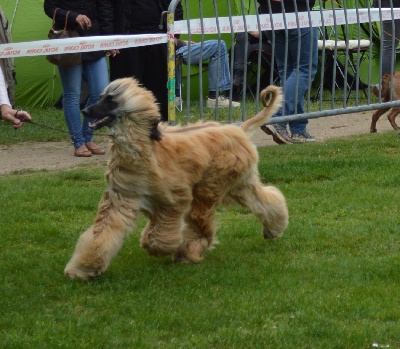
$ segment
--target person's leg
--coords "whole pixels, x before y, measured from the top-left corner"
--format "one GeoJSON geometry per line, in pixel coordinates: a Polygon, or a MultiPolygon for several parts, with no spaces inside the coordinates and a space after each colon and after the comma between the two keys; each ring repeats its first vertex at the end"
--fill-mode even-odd
{"type": "MultiPolygon", "coordinates": [[[[93,61],[85,61],[82,63],[83,67],[83,72],[85,76],[88,83],[90,94],[89,98],[86,104],[86,108],[87,107],[95,103],[99,100],[101,94],[109,83],[107,63],[105,56],[101,59],[93,61]]],[[[89,119],[85,117],[84,118],[82,129],[84,133],[85,143],[92,141],[93,135],[93,131],[89,127],[89,119]]]]}
{"type": "MultiPolygon", "coordinates": [[[[284,30],[278,30],[273,33],[270,31],[267,32],[268,39],[275,44],[275,59],[276,63],[279,73],[280,80],[280,84],[284,90],[285,99],[285,103],[284,108],[282,108],[274,115],[271,117],[279,117],[283,115],[287,115],[286,110],[287,109],[286,102],[286,89],[287,85],[286,80],[290,74],[293,68],[292,64],[289,60],[291,58],[288,54],[288,61],[285,61],[285,52],[288,50],[286,46],[287,36],[284,30]]],[[[279,123],[285,129],[288,123],[279,123]]]]}
{"type": "Polygon", "coordinates": [[[217,85],[220,92],[228,90],[230,87],[230,79],[229,64],[226,45],[224,41],[212,40],[207,40],[202,43],[196,43],[180,49],[176,53],[182,54],[183,60],[185,64],[189,64],[189,54],[190,56],[190,65],[196,65],[209,59],[210,59],[208,67],[208,91],[217,91],[217,85]]]}
{"type": "Polygon", "coordinates": [[[83,134],[81,123],[80,104],[81,83],[82,77],[82,65],[80,64],[75,66],[67,68],[59,67],[59,71],[63,92],[63,109],[65,119],[75,150],[85,145],[85,138],[83,134]]]}
{"type": "MultiPolygon", "coordinates": [[[[304,96],[315,76],[318,65],[318,34],[316,28],[303,28],[299,30],[294,29],[288,30],[288,64],[287,73],[284,91],[285,101],[283,115],[291,115],[304,113],[304,96]]],[[[308,120],[289,121],[289,126],[291,133],[297,135],[305,133],[308,122],[308,120]]],[[[281,62],[277,61],[279,70],[281,75],[281,62]]]]}
{"type": "MultiPolygon", "coordinates": [[[[280,79],[280,83],[285,94],[286,93],[286,85],[287,74],[288,76],[293,68],[290,59],[289,55],[287,62],[285,52],[287,49],[286,45],[287,39],[287,35],[285,30],[278,30],[273,33],[270,31],[266,33],[270,41],[274,43],[275,47],[275,59],[279,73],[280,79]]],[[[273,137],[273,140],[278,144],[291,144],[292,142],[287,130],[287,122],[276,124],[270,125],[265,125],[261,127],[262,130],[273,137]]],[[[277,113],[272,116],[272,118],[281,116],[285,114],[286,105],[284,107],[279,109],[277,113]]]]}
{"type": "MultiPolygon", "coordinates": [[[[296,29],[290,30],[289,37],[289,53],[293,65],[293,69],[286,82],[285,93],[285,115],[301,114],[304,113],[304,97],[306,92],[309,88],[315,76],[318,66],[318,37],[317,28],[301,28],[300,32],[296,29]]],[[[307,118],[302,120],[288,122],[292,134],[302,134],[306,132],[308,122],[307,118]]]]}
{"type": "Polygon", "coordinates": [[[207,101],[207,107],[214,107],[218,104],[219,107],[228,107],[231,105],[234,107],[239,107],[241,103],[237,102],[231,101],[221,94],[230,89],[230,77],[228,56],[225,42],[216,40],[207,40],[201,43],[195,43],[177,50],[177,54],[181,54],[185,64],[189,64],[189,57],[191,65],[196,65],[209,59],[210,59],[208,67],[208,83],[209,97],[207,101]],[[220,95],[217,102],[217,87],[220,95]]]}
{"type": "Polygon", "coordinates": [[[247,64],[247,60],[245,56],[246,50],[246,43],[248,51],[249,35],[245,32],[241,32],[236,34],[235,43],[233,49],[234,56],[233,71],[233,78],[232,78],[234,86],[239,86],[242,84],[244,75],[245,67],[247,64]]]}
{"type": "Polygon", "coordinates": [[[396,64],[396,55],[395,51],[399,44],[400,40],[400,20],[399,19],[392,21],[382,21],[382,47],[381,58],[382,76],[386,73],[392,74],[395,70],[396,64]],[[394,64],[392,67],[392,59],[394,64]],[[394,26],[394,32],[393,29],[393,24],[394,26]]]}
{"type": "Polygon", "coordinates": [[[203,59],[207,59],[210,58],[208,69],[208,91],[217,91],[217,85],[220,92],[225,91],[230,89],[230,78],[229,65],[228,54],[226,44],[224,41],[212,40],[208,40],[204,42],[204,56],[208,58],[203,59]]]}
{"type": "Polygon", "coordinates": [[[84,74],[87,80],[89,88],[90,94],[89,98],[85,106],[89,106],[97,102],[100,98],[101,93],[102,93],[109,83],[107,62],[106,57],[101,58],[101,59],[93,61],[88,61],[84,62],[83,67],[84,74]]]}
{"type": "Polygon", "coordinates": [[[234,55],[234,59],[233,70],[239,70],[244,71],[245,65],[247,63],[247,59],[245,62],[245,49],[246,41],[248,41],[248,34],[244,32],[240,32],[236,34],[235,43],[233,49],[234,55]]]}

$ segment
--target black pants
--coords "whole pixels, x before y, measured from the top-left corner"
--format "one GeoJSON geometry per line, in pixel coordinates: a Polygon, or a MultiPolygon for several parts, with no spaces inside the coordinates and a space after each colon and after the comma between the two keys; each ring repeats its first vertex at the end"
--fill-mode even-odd
{"type": "MultiPolygon", "coordinates": [[[[248,41],[248,55],[251,51],[250,45],[259,44],[259,39],[245,32],[241,32],[236,34],[235,44],[233,50],[234,48],[234,61],[233,70],[237,70],[236,69],[244,71],[244,67],[247,63],[247,57],[245,57],[245,49],[246,41],[248,41]]],[[[268,39],[264,31],[261,35],[263,43],[269,43],[268,39]]]]}
{"type": "Polygon", "coordinates": [[[120,54],[110,59],[110,77],[111,81],[119,78],[132,77],[136,78],[144,87],[152,92],[159,103],[161,116],[161,121],[168,121],[168,95],[167,82],[168,78],[167,61],[167,48],[166,44],[153,45],[129,48],[120,50],[120,54]]]}

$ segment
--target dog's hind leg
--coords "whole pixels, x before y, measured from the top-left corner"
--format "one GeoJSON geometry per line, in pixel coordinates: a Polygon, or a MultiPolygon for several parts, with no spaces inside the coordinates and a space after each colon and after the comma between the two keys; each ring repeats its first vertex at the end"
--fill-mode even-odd
{"type": "Polygon", "coordinates": [[[138,205],[134,201],[122,198],[118,193],[106,191],[103,196],[94,225],[85,231],[80,237],[77,243],[74,254],[65,269],[65,274],[71,278],[80,278],[86,280],[90,279],[99,275],[107,269],[113,257],[117,254],[121,247],[126,234],[133,230],[139,210],[138,205]]]}
{"type": "Polygon", "coordinates": [[[237,188],[236,188],[229,193],[230,197],[243,206],[246,207],[257,216],[263,225],[263,234],[266,239],[270,239],[278,237],[282,235],[288,224],[288,219],[289,215],[285,199],[280,190],[272,186],[264,186],[259,182],[256,184],[250,184],[237,188]]]}
{"type": "Polygon", "coordinates": [[[388,114],[387,117],[391,125],[395,130],[399,130],[400,129],[397,124],[396,125],[395,119],[400,112],[400,108],[398,107],[393,107],[388,114]]]}
{"type": "Polygon", "coordinates": [[[387,112],[390,108],[386,108],[384,109],[380,109],[375,111],[372,116],[372,119],[370,127],[370,132],[372,133],[376,133],[377,131],[377,130],[376,126],[377,122],[382,115],[387,112]]]}

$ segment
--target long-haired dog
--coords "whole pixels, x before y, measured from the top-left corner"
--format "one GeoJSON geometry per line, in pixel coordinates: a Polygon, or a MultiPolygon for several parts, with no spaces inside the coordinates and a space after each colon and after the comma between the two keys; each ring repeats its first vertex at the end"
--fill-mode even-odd
{"type": "MultiPolygon", "coordinates": [[[[400,72],[395,72],[392,74],[384,74],[382,78],[381,87],[381,96],[382,102],[386,102],[400,100],[400,72]]],[[[400,112],[400,107],[393,107],[391,108],[386,108],[377,110],[373,113],[372,120],[370,128],[370,132],[373,133],[377,132],[376,124],[379,118],[389,110],[387,117],[392,127],[396,130],[400,129],[396,123],[395,119],[400,112]]],[[[379,98],[379,90],[375,85],[371,91],[379,98]]]]}
{"type": "Polygon", "coordinates": [[[259,114],[243,123],[240,127],[233,125],[221,125],[215,122],[199,124],[183,128],[168,127],[164,130],[159,124],[160,115],[158,106],[152,93],[138,85],[134,79],[126,78],[111,82],[98,102],[84,110],[86,117],[95,118],[91,125],[94,130],[108,125],[111,141],[110,158],[106,175],[108,187],[102,197],[94,224],[82,234],[77,243],[75,251],[64,272],[72,278],[90,279],[104,272],[121,247],[124,237],[133,230],[139,213],[143,213],[149,220],[141,235],[141,246],[151,255],[159,257],[169,255],[176,261],[197,263],[202,260],[204,252],[212,247],[216,237],[215,211],[219,204],[235,202],[250,209],[262,223],[264,238],[275,238],[281,235],[288,224],[288,209],[283,194],[274,186],[263,186],[259,179],[257,151],[248,136],[266,122],[281,105],[282,97],[279,87],[271,86],[261,92],[261,100],[265,107],[259,114]],[[270,93],[271,97],[268,106],[265,98],[270,93]]]}

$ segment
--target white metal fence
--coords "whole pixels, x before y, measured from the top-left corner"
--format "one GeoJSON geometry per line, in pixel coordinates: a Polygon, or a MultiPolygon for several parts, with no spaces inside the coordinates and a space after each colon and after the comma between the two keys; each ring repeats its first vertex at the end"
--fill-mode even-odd
{"type": "MultiPolygon", "coordinates": [[[[212,109],[212,119],[225,119],[229,122],[241,122],[259,110],[258,98],[252,97],[269,84],[280,84],[284,89],[285,80],[280,81],[273,72],[276,66],[274,32],[305,27],[318,27],[318,70],[313,82],[309,79],[309,88],[305,96],[305,109],[303,114],[296,113],[273,120],[276,122],[328,116],[380,109],[400,105],[400,101],[391,100],[383,102],[381,95],[375,96],[371,90],[372,86],[380,83],[383,73],[380,65],[382,48],[382,23],[389,20],[394,30],[395,20],[400,18],[400,8],[374,8],[369,1],[331,1],[316,3],[315,7],[305,12],[261,14],[257,11],[258,4],[256,0],[201,0],[197,1],[182,1],[185,17],[183,21],[175,21],[171,34],[180,34],[183,39],[200,43],[212,39],[225,42],[230,49],[229,64],[231,77],[233,77],[235,57],[233,49],[238,33],[257,32],[261,38],[266,32],[270,31],[269,54],[263,51],[263,42],[259,41],[255,46],[246,41],[244,48],[245,62],[243,66],[244,78],[240,87],[235,89],[232,78],[228,96],[241,102],[240,108],[212,109]],[[266,59],[271,69],[262,64],[266,59]]],[[[201,118],[211,118],[204,102],[207,92],[207,62],[191,65],[190,49],[187,60],[183,67],[182,88],[183,110],[176,115],[182,121],[190,122],[194,108],[201,118]]],[[[393,64],[397,53],[397,42],[393,35],[393,64]]],[[[171,0],[170,12],[173,12],[179,0],[171,0]]],[[[220,66],[217,75],[221,75],[220,66]]]]}

